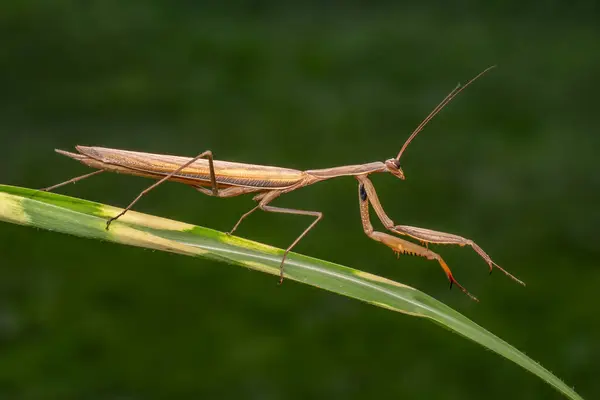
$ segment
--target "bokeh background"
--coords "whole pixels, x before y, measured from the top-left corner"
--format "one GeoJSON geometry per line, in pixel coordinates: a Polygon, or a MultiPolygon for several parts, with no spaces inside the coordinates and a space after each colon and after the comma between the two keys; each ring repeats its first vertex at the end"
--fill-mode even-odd
{"type": "MultiPolygon", "coordinates": [[[[436,263],[395,254],[362,234],[354,179],[341,177],[279,198],[277,205],[324,211],[325,218],[296,249],[300,252],[392,278],[433,295],[527,353],[590,399],[600,397],[600,318],[598,313],[600,200],[598,94],[600,87],[600,13],[597,2],[488,2],[479,6],[468,1],[419,4],[317,2],[295,3],[234,2],[210,6],[194,1],[4,1],[0,7],[0,183],[41,188],[90,171],[52,149],[71,149],[78,144],[192,156],[208,148],[220,159],[306,169],[385,160],[394,156],[414,127],[454,86],[493,64],[499,65],[446,108],[411,145],[401,161],[408,180],[402,182],[390,176],[373,177],[383,205],[396,222],[457,233],[474,239],[500,263],[529,284],[521,288],[498,272],[488,277],[486,264],[468,249],[434,246],[454,270],[458,279],[482,300],[477,305],[456,290],[451,291],[436,263]]],[[[82,239],[0,223],[0,399],[306,398],[559,399],[553,389],[512,363],[429,322],[394,313],[289,281],[280,287],[274,277],[220,263],[82,239]]],[[[182,185],[166,184],[139,203],[136,210],[227,231],[253,204],[250,197],[212,199],[182,185]]],[[[59,192],[123,207],[151,182],[141,178],[105,174],[59,190],[59,192]]],[[[237,232],[242,236],[285,248],[308,223],[307,218],[256,213],[237,232]]]]}

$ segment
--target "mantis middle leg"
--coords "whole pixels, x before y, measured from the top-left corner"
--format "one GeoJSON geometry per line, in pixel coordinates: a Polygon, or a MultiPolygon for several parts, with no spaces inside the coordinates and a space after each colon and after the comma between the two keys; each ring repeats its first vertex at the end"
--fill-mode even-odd
{"type": "Polygon", "coordinates": [[[233,233],[244,219],[258,209],[268,212],[288,214],[313,216],[315,219],[288,247],[285,251],[280,264],[280,285],[284,279],[284,263],[288,254],[297,243],[322,219],[323,215],[321,212],[278,207],[270,206],[269,203],[286,191],[278,190],[280,191],[272,191],[257,195],[255,199],[260,201],[258,205],[243,215],[242,215],[229,234],[233,233]]]}

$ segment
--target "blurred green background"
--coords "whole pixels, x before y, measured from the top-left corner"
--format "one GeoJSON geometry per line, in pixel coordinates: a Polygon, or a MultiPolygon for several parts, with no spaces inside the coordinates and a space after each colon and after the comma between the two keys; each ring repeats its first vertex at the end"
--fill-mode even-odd
{"type": "MultiPolygon", "coordinates": [[[[70,150],[77,144],[192,156],[210,148],[218,159],[307,169],[384,160],[394,156],[413,128],[460,81],[464,82],[491,64],[499,65],[446,108],[409,147],[402,160],[406,182],[387,175],[373,177],[384,207],[395,222],[461,234],[478,242],[496,261],[529,284],[524,289],[497,272],[488,277],[486,264],[470,249],[434,246],[452,267],[458,280],[482,300],[478,305],[449,287],[437,263],[406,256],[400,258],[362,234],[354,179],[342,178],[306,188],[278,199],[276,205],[324,211],[325,219],[295,248],[299,252],[379,274],[409,284],[440,299],[542,363],[587,398],[600,398],[600,319],[598,311],[600,199],[598,97],[600,86],[600,11],[597,2],[488,2],[478,7],[471,1],[429,4],[312,2],[292,4],[238,1],[211,7],[195,1],[4,1],[0,7],[0,183],[43,188],[91,170],[53,152],[54,147],[70,150]]],[[[287,398],[345,398],[502,399],[561,398],[549,386],[512,363],[429,322],[394,313],[289,281],[278,287],[275,277],[219,263],[77,238],[0,223],[0,399],[287,398]]],[[[138,203],[136,210],[226,231],[253,205],[250,197],[215,200],[182,185],[166,184],[138,203]]],[[[150,181],[141,178],[104,174],[58,190],[62,193],[125,207],[150,181]]],[[[256,213],[240,228],[239,235],[285,248],[310,221],[302,217],[256,213]]]]}

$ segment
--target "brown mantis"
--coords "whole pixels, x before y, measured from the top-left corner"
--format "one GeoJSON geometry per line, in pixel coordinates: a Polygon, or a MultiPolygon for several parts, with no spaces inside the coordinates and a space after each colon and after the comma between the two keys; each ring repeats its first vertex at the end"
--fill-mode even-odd
{"type": "Polygon", "coordinates": [[[322,212],[277,207],[270,205],[272,201],[284,194],[318,182],[343,176],[354,176],[358,181],[358,192],[362,225],[367,236],[386,245],[398,254],[411,254],[438,261],[450,282],[450,288],[454,284],[473,299],[478,300],[455,280],[449,267],[439,255],[425,247],[389,234],[373,230],[369,216],[369,203],[386,229],[396,234],[413,238],[424,244],[453,244],[461,246],[469,245],[487,262],[491,272],[494,266],[519,283],[523,283],[498,265],[473,241],[456,235],[415,227],[395,224],[385,213],[370,179],[369,174],[388,172],[404,181],[405,177],[399,161],[407,146],[429,121],[457,95],[477,79],[493,67],[489,67],[463,85],[459,85],[445,97],[411,134],[396,157],[380,162],[303,171],[284,168],[213,160],[212,151],[206,151],[193,158],[137,152],[97,147],[75,146],[79,154],[56,149],[58,153],[68,156],[98,170],[41,190],[49,191],[61,186],[107,171],[152,178],[158,180],[139,194],[123,211],[108,220],[106,227],[107,231],[111,223],[126,213],[147,193],[167,180],[184,183],[207,195],[221,197],[231,197],[255,192],[253,199],[259,203],[249,211],[241,216],[229,233],[233,233],[244,219],[258,209],[268,212],[312,216],[315,220],[285,249],[280,266],[280,284],[283,280],[285,259],[290,251],[323,217],[322,212]]]}

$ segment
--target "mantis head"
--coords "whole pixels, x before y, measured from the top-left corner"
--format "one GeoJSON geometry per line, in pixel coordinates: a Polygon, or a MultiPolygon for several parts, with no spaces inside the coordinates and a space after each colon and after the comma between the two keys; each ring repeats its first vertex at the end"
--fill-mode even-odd
{"type": "Polygon", "coordinates": [[[396,158],[392,158],[385,161],[385,164],[387,168],[388,173],[389,172],[393,175],[403,180],[405,179],[405,176],[401,167],[400,166],[399,162],[396,158]]]}

